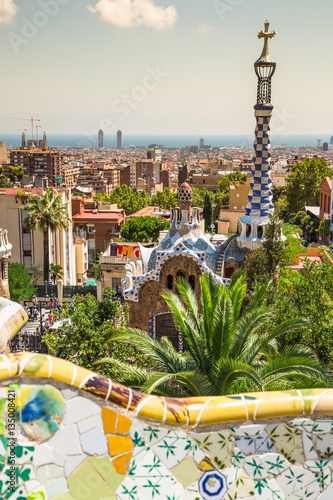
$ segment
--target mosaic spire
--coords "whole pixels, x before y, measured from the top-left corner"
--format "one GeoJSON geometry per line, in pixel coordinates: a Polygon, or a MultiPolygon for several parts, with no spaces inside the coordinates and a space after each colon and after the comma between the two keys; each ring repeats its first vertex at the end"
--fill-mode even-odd
{"type": "Polygon", "coordinates": [[[270,151],[270,129],[269,125],[273,109],[271,102],[271,80],[276,68],[276,63],[271,57],[269,51],[268,41],[275,36],[275,31],[269,31],[269,23],[267,20],[265,24],[265,29],[258,34],[259,39],[264,38],[264,45],[262,53],[259,59],[254,64],[255,71],[258,78],[257,97],[257,103],[254,107],[255,112],[256,122],[252,176],[250,184],[251,188],[249,193],[245,216],[239,219],[241,226],[241,234],[238,240],[239,246],[251,249],[254,249],[262,244],[264,237],[264,227],[268,222],[269,217],[274,208],[273,203],[271,171],[270,160],[271,156],[270,151]]]}

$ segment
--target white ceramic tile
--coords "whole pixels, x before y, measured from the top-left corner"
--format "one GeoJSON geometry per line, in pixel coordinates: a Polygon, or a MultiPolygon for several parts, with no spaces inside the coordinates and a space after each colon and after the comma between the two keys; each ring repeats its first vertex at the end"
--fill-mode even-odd
{"type": "Polygon", "coordinates": [[[333,484],[331,484],[318,498],[318,500],[332,500],[333,498],[333,484]]]}
{"type": "MultiPolygon", "coordinates": [[[[286,496],[277,483],[275,479],[264,479],[255,481],[255,496],[252,498],[263,500],[289,500],[289,497],[286,496]]],[[[298,500],[303,500],[303,497],[299,497],[298,500]]]]}
{"type": "Polygon", "coordinates": [[[333,458],[333,434],[323,434],[321,435],[317,434],[314,438],[314,445],[319,454],[319,455],[321,459],[325,458],[329,458],[329,459],[333,458]]]}
{"type": "Polygon", "coordinates": [[[310,471],[300,466],[293,466],[280,474],[276,479],[277,482],[282,490],[289,500],[297,500],[305,498],[312,500],[316,499],[320,492],[318,477],[310,471]]]}
{"type": "Polygon", "coordinates": [[[50,499],[60,495],[66,492],[68,488],[67,486],[67,482],[65,478],[58,478],[51,481],[50,482],[46,487],[46,491],[50,499]]]}
{"type": "Polygon", "coordinates": [[[261,456],[262,462],[269,476],[275,476],[279,474],[285,470],[290,467],[290,464],[284,456],[280,454],[276,453],[268,453],[261,456]]]}
{"type": "Polygon", "coordinates": [[[108,449],[106,441],[106,437],[104,431],[102,427],[98,427],[81,434],[80,439],[83,451],[90,455],[104,455],[108,453],[108,449]]]}
{"type": "Polygon", "coordinates": [[[265,430],[266,426],[266,424],[254,424],[252,425],[238,426],[230,429],[231,433],[235,435],[236,436],[258,436],[265,430]]]}
{"type": "Polygon", "coordinates": [[[160,459],[169,469],[176,465],[185,458],[191,448],[192,444],[190,439],[186,434],[182,432],[178,432],[170,431],[164,438],[155,445],[152,448],[154,452],[160,459]]]}
{"type": "Polygon", "coordinates": [[[268,477],[268,474],[261,459],[262,458],[257,455],[253,455],[245,458],[244,468],[247,473],[251,478],[256,479],[262,479],[268,477]]]}
{"type": "Polygon", "coordinates": [[[331,420],[316,420],[314,423],[313,429],[312,430],[312,434],[324,434],[331,433],[333,430],[333,421],[331,420]]]}
{"type": "Polygon", "coordinates": [[[70,456],[65,459],[65,468],[64,466],[65,475],[67,478],[85,461],[86,457],[86,455],[82,454],[75,456],[70,456]]]}
{"type": "Polygon", "coordinates": [[[317,459],[319,458],[317,453],[314,447],[314,437],[310,434],[306,432],[302,432],[302,436],[304,453],[306,460],[317,459]]]}
{"type": "Polygon", "coordinates": [[[25,481],[24,485],[28,493],[32,492],[30,491],[35,491],[42,487],[41,483],[39,481],[35,480],[25,481]]]}
{"type": "Polygon", "coordinates": [[[62,389],[61,392],[65,400],[69,400],[77,396],[78,393],[75,391],[68,389],[62,389]]]}
{"type": "Polygon", "coordinates": [[[61,453],[65,455],[77,455],[82,453],[81,446],[79,440],[79,434],[76,426],[69,426],[71,427],[66,427],[59,430],[56,433],[48,442],[48,446],[61,453]]]}
{"type": "Polygon", "coordinates": [[[238,437],[235,437],[235,443],[238,448],[246,455],[264,453],[275,452],[277,451],[273,443],[270,438],[264,430],[259,436],[251,437],[242,436],[238,437]]]}
{"type": "Polygon", "coordinates": [[[54,454],[54,463],[59,466],[62,467],[64,466],[65,462],[65,456],[61,453],[57,451],[55,451],[54,454]]]}
{"type": "Polygon", "coordinates": [[[82,433],[87,432],[87,431],[96,427],[103,426],[103,422],[101,416],[99,415],[94,415],[96,416],[89,417],[89,418],[78,423],[78,429],[80,433],[82,433]]]}
{"type": "Polygon", "coordinates": [[[41,444],[37,446],[36,447],[33,457],[33,463],[35,467],[39,467],[46,464],[53,463],[54,461],[54,450],[51,448],[46,444],[41,444]]]}
{"type": "Polygon", "coordinates": [[[87,398],[81,397],[76,397],[66,401],[65,417],[63,421],[64,425],[71,425],[86,419],[94,415],[101,415],[101,407],[87,398]]]}

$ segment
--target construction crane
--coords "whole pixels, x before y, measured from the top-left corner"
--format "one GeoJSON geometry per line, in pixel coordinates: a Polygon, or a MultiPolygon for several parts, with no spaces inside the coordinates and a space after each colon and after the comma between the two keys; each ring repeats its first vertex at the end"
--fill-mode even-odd
{"type": "Polygon", "coordinates": [[[32,118],[13,118],[11,119],[19,120],[30,121],[31,123],[32,143],[34,140],[34,122],[39,122],[42,120],[31,117],[32,118]]]}

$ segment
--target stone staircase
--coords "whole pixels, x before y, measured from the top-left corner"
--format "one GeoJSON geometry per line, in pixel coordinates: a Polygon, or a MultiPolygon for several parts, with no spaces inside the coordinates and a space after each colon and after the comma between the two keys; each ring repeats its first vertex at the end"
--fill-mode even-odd
{"type": "Polygon", "coordinates": [[[230,244],[238,235],[239,234],[234,234],[236,235],[233,235],[225,241],[221,247],[219,256],[217,262],[216,271],[216,275],[223,277],[224,271],[224,257],[227,250],[230,244]]]}

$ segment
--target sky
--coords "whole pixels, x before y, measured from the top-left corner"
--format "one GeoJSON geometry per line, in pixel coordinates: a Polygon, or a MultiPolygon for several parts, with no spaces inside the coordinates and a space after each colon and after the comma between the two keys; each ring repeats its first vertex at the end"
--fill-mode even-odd
{"type": "Polygon", "coordinates": [[[270,51],[278,66],[272,83],[272,102],[275,107],[271,132],[286,134],[333,134],[333,102],[332,95],[333,65],[331,58],[333,3],[329,0],[168,0],[0,0],[0,22],[1,92],[0,133],[15,133],[29,127],[29,123],[11,118],[33,116],[40,119],[41,128],[51,134],[94,134],[101,127],[107,135],[121,129],[126,134],[248,134],[254,130],[253,106],[256,100],[256,78],[252,64],[260,56],[263,42],[256,37],[268,18],[277,35],[270,43],[270,51]]]}

